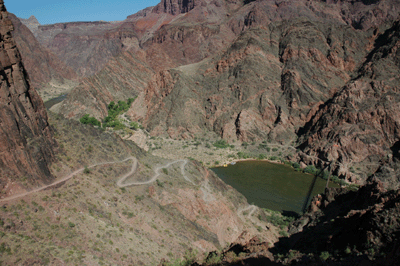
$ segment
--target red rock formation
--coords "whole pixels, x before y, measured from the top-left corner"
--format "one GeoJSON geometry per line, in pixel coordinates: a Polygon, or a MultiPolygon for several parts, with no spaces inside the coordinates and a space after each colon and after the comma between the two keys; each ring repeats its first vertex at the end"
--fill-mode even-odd
{"type": "Polygon", "coordinates": [[[0,0],[0,14],[1,18],[0,23],[1,40],[0,47],[0,108],[0,184],[2,189],[6,187],[12,182],[16,180],[27,179],[28,182],[34,182],[48,180],[51,176],[48,168],[48,164],[51,160],[53,156],[53,147],[55,143],[52,137],[52,132],[47,120],[47,115],[42,100],[31,86],[15,42],[11,34],[14,26],[8,16],[3,0],[0,0]]]}
{"type": "MultiPolygon", "coordinates": [[[[397,103],[397,96],[390,95],[386,100],[380,97],[378,109],[363,100],[374,94],[374,88],[384,91],[381,82],[367,83],[376,79],[360,81],[358,70],[376,44],[382,33],[400,12],[400,2],[393,0],[377,1],[163,1],[156,7],[147,9],[119,24],[94,24],[90,27],[96,30],[99,45],[95,50],[79,45],[94,37],[67,23],[62,30],[59,26],[48,26],[46,30],[62,33],[48,39],[53,48],[70,51],[71,65],[77,65],[77,59],[90,58],[91,62],[84,62],[81,68],[96,72],[90,65],[99,67],[113,55],[104,51],[128,51],[140,56],[140,61],[151,68],[157,74],[138,85],[125,78],[127,72],[124,68],[132,64],[116,64],[112,59],[99,74],[103,81],[94,83],[92,78],[85,80],[64,103],[62,113],[77,118],[84,113],[92,113],[97,117],[105,116],[107,102],[112,101],[114,87],[132,93],[130,86],[140,95],[129,113],[133,119],[138,120],[153,134],[163,134],[176,137],[192,136],[203,130],[212,130],[225,139],[247,141],[270,139],[282,143],[295,141],[300,135],[304,151],[316,158],[305,162],[314,163],[318,160],[338,160],[341,164],[336,173],[350,176],[351,163],[376,164],[375,168],[360,166],[364,172],[363,181],[370,170],[375,171],[379,165],[379,160],[390,154],[390,148],[397,139],[397,135],[396,117],[389,115],[397,107],[387,107],[386,102],[397,103]],[[370,131],[352,135],[357,126],[346,128],[350,120],[356,125],[363,120],[368,120],[366,124],[373,124],[378,137],[376,141],[368,135],[370,131]],[[120,40],[133,33],[132,46],[128,49],[119,47],[120,40]],[[356,114],[357,106],[350,112],[346,105],[357,105],[362,100],[363,114],[356,114]],[[110,36],[109,49],[104,48],[103,36],[110,36]],[[98,61],[95,56],[91,56],[98,48],[103,59],[98,61]],[[386,113],[382,127],[378,126],[381,116],[386,113]],[[76,38],[79,49],[70,49],[76,38]],[[127,34],[121,34],[122,24],[127,34]],[[120,80],[126,80],[121,88],[120,80]],[[377,111],[372,116],[371,108],[377,111]],[[344,113],[335,110],[340,107],[344,113]],[[311,122],[317,126],[308,127],[311,122]],[[364,96],[364,88],[369,88],[364,96]]],[[[396,78],[397,66],[389,67],[384,71],[376,71],[380,66],[366,63],[364,73],[386,73],[382,82],[396,78]]],[[[395,54],[395,45],[391,54],[395,54]]]]}
{"type": "Polygon", "coordinates": [[[349,168],[351,164],[354,168],[358,167],[372,173],[379,167],[378,160],[384,161],[393,156],[392,148],[400,139],[400,115],[398,106],[400,102],[399,88],[400,56],[399,52],[400,42],[400,21],[396,21],[394,25],[378,38],[375,43],[375,47],[367,57],[366,61],[358,72],[358,76],[352,80],[330,100],[324,104],[305,127],[305,131],[302,137],[304,141],[302,146],[307,153],[318,156],[324,160],[339,162],[336,166],[338,174],[352,176],[349,168]]]}
{"type": "Polygon", "coordinates": [[[154,9],[154,12],[158,13],[163,12],[168,13],[173,15],[177,15],[182,13],[186,13],[193,9],[196,5],[202,2],[201,0],[161,0],[161,4],[160,2],[154,9]]]}
{"type": "Polygon", "coordinates": [[[14,14],[8,14],[14,26],[14,30],[12,32],[13,37],[21,54],[25,69],[26,69],[30,77],[32,86],[38,89],[44,84],[48,83],[53,79],[61,82],[65,79],[73,80],[77,78],[76,74],[72,68],[66,66],[64,62],[63,62],[45,48],[41,46],[32,33],[14,14]]]}

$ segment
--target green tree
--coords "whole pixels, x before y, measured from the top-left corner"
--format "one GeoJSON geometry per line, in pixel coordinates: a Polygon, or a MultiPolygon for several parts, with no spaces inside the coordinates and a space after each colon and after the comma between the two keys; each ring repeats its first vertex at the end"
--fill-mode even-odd
{"type": "Polygon", "coordinates": [[[90,115],[89,114],[85,114],[84,116],[80,118],[80,122],[83,124],[91,124],[95,126],[101,126],[101,122],[95,118],[94,117],[90,117],[90,115]]]}

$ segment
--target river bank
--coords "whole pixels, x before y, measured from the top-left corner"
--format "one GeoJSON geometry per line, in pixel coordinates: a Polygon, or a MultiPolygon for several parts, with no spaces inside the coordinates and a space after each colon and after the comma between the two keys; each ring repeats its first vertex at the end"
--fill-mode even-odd
{"type": "Polygon", "coordinates": [[[180,140],[161,137],[151,137],[147,135],[142,131],[137,131],[132,135],[126,136],[125,138],[133,141],[139,146],[157,156],[172,160],[179,159],[194,159],[200,162],[207,167],[214,167],[227,165],[231,163],[246,160],[263,160],[275,163],[281,163],[281,160],[286,160],[295,154],[296,149],[288,144],[282,145],[275,143],[267,143],[262,141],[249,143],[234,142],[227,144],[225,148],[216,147],[215,144],[219,139],[214,133],[207,133],[203,136],[190,140],[180,140]]]}

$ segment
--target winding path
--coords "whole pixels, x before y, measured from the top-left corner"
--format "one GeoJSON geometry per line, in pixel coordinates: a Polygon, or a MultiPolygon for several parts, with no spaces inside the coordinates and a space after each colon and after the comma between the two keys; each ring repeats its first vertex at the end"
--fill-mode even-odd
{"type": "Polygon", "coordinates": [[[181,173],[185,180],[189,182],[194,185],[196,184],[185,174],[185,167],[188,162],[187,160],[177,160],[155,168],[154,170],[155,174],[153,177],[146,181],[142,181],[140,182],[134,181],[124,184],[123,184],[129,176],[130,176],[136,171],[137,167],[137,160],[138,159],[134,158],[134,163],[133,163],[131,171],[125,175],[117,181],[117,186],[121,188],[125,187],[130,186],[142,185],[149,184],[157,180],[161,173],[160,174],[161,169],[170,167],[172,165],[176,163],[181,163],[180,170],[181,168],[181,173]]]}
{"type": "MultiPolygon", "coordinates": [[[[6,198],[0,199],[0,203],[2,202],[6,202],[32,194],[46,189],[57,185],[66,181],[70,179],[74,176],[84,171],[85,167],[83,167],[73,172],[67,176],[51,184],[23,193],[11,196],[6,198]]],[[[88,166],[88,168],[92,168],[98,166],[110,164],[120,163],[125,162],[129,160],[134,160],[134,162],[132,168],[133,170],[135,163],[137,166],[137,159],[134,157],[129,157],[125,159],[120,161],[118,161],[104,162],[95,164],[88,166]]],[[[130,171],[129,175],[132,174],[130,171]]]]}
{"type": "MultiPolygon", "coordinates": [[[[135,186],[149,184],[157,180],[157,178],[161,175],[160,171],[164,168],[167,168],[176,163],[180,163],[180,167],[181,173],[184,179],[193,185],[195,184],[186,174],[185,167],[189,160],[177,160],[154,168],[154,175],[149,180],[145,181],[133,181],[128,183],[124,183],[128,177],[132,176],[137,170],[138,162],[137,158],[131,156],[119,161],[115,161],[105,162],[94,164],[87,167],[90,168],[110,164],[121,163],[132,159],[132,166],[130,171],[122,176],[117,182],[116,185],[121,188],[131,186],[135,186]]],[[[61,179],[56,181],[53,183],[27,192],[11,196],[6,198],[0,199],[0,203],[5,202],[24,197],[37,192],[44,190],[48,188],[53,187],[69,180],[76,175],[81,173],[85,170],[85,166],[75,171],[61,179]]],[[[205,181],[200,188],[203,193],[203,200],[207,202],[215,200],[214,196],[210,193],[211,189],[208,178],[209,173],[207,171],[207,176],[205,177],[205,181]]],[[[257,207],[253,205],[249,205],[245,208],[241,208],[237,210],[238,215],[242,216],[246,216],[251,219],[253,214],[257,209],[257,207]],[[247,211],[249,211],[247,215],[242,214],[247,211]]]]}
{"type": "Polygon", "coordinates": [[[238,210],[238,213],[243,214],[245,216],[244,212],[249,211],[247,215],[249,217],[251,217],[255,211],[256,211],[258,207],[254,205],[249,205],[245,208],[241,209],[238,210]]]}

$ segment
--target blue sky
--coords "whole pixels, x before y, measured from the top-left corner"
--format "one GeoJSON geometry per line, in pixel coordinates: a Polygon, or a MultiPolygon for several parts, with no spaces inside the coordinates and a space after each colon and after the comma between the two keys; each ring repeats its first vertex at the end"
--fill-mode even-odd
{"type": "Polygon", "coordinates": [[[28,18],[33,14],[41,24],[51,24],[59,22],[84,21],[94,21],[103,20],[107,21],[124,20],[128,16],[133,14],[147,7],[157,5],[162,0],[149,0],[145,1],[135,0],[3,0],[8,11],[22,18],[28,18]]]}

